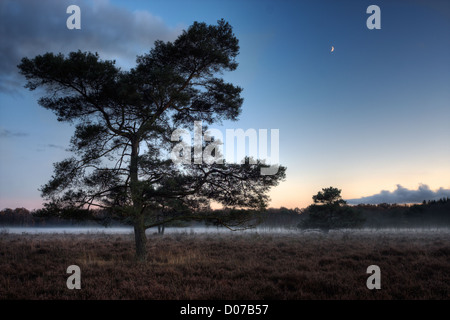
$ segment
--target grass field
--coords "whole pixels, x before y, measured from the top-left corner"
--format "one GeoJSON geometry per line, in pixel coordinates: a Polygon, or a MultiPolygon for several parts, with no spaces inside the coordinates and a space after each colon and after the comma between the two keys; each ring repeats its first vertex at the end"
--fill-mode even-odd
{"type": "Polygon", "coordinates": [[[381,233],[359,233],[339,232],[326,234],[314,233],[266,234],[251,233],[245,234],[186,234],[148,235],[148,262],[144,264],[134,262],[134,246],[133,235],[94,234],[11,234],[3,231],[0,235],[0,299],[233,299],[450,299],[450,234],[446,232],[409,234],[381,233]],[[369,265],[378,265],[381,270],[381,290],[369,290],[366,286],[367,275],[366,270],[369,265]],[[81,268],[81,290],[69,290],[66,285],[68,266],[76,264],[81,268]]]}

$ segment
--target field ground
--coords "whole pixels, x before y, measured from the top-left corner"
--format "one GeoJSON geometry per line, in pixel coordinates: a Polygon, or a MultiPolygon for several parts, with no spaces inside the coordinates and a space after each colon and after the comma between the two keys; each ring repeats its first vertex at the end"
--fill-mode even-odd
{"type": "Polygon", "coordinates": [[[94,234],[10,234],[3,231],[0,235],[0,299],[196,299],[270,299],[274,300],[285,299],[450,299],[450,232],[397,234],[393,233],[362,233],[340,232],[325,234],[316,233],[262,234],[257,233],[239,234],[187,234],[148,235],[148,263],[134,263],[134,235],[94,234]],[[369,290],[366,286],[367,275],[366,270],[369,265],[378,265],[381,270],[381,290],[369,290]],[[69,290],[65,284],[69,275],[65,272],[69,265],[78,265],[81,269],[81,290],[69,290]]]}

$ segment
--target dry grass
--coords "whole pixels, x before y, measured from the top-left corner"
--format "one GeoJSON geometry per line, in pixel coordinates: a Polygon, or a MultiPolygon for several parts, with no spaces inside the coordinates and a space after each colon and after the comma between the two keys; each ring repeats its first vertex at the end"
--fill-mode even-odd
{"type": "Polygon", "coordinates": [[[132,235],[110,235],[106,234],[88,235],[18,235],[2,233],[0,237],[0,299],[247,299],[448,299],[450,295],[450,235],[446,233],[433,235],[419,234],[409,236],[388,234],[365,234],[332,233],[327,235],[319,234],[229,234],[213,235],[174,234],[162,236],[149,235],[148,262],[144,264],[134,263],[134,244],[132,235]],[[81,267],[82,290],[69,290],[66,286],[66,268],[73,263],[81,267]],[[366,268],[373,264],[381,266],[381,290],[368,290],[366,286],[366,268]]]}

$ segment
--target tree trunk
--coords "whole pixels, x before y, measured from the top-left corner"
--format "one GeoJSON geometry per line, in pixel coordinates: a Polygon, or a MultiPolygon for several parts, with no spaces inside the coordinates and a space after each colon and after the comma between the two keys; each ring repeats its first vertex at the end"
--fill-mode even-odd
{"type": "Polygon", "coordinates": [[[136,251],[136,257],[137,261],[141,262],[145,262],[147,257],[147,252],[146,247],[147,241],[144,224],[138,221],[137,221],[134,226],[135,239],[136,251]]]}
{"type": "Polygon", "coordinates": [[[158,225],[158,234],[159,234],[163,235],[164,233],[165,227],[163,223],[162,225],[158,225]]]}
{"type": "Polygon", "coordinates": [[[142,205],[140,187],[139,189],[138,169],[139,143],[137,139],[133,139],[131,142],[132,148],[131,152],[130,165],[130,183],[131,195],[133,203],[134,215],[134,231],[135,235],[136,257],[137,261],[143,262],[146,261],[147,252],[146,251],[146,245],[147,239],[145,233],[145,224],[144,217],[142,211],[142,205]]]}

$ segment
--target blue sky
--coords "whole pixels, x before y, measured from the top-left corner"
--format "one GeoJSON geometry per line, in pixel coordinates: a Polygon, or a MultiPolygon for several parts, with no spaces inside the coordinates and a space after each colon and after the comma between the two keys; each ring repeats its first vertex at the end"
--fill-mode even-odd
{"type": "Polygon", "coordinates": [[[195,20],[213,24],[221,17],[230,22],[240,42],[239,67],[235,72],[225,75],[226,79],[243,87],[243,112],[238,122],[225,122],[219,129],[235,128],[280,129],[280,162],[287,167],[287,180],[271,192],[272,206],[303,207],[310,203],[312,195],[324,187],[333,186],[341,188],[345,199],[353,199],[408,190],[419,198],[450,195],[450,5],[448,1],[216,1],[53,1],[5,1],[0,4],[0,36],[3,61],[0,65],[0,208],[24,206],[31,209],[40,206],[39,186],[47,182],[52,173],[52,164],[68,156],[64,149],[69,143],[73,128],[66,124],[58,123],[54,115],[37,104],[39,92],[29,92],[23,88],[24,81],[14,68],[23,56],[31,57],[48,51],[65,53],[75,50],[98,51],[102,58],[115,59],[124,70],[133,67],[136,55],[146,53],[156,39],[173,40],[195,20]],[[81,30],[67,30],[65,7],[75,3],[81,7],[81,30]],[[373,3],[381,8],[381,30],[368,30],[366,8],[373,3]]]}

